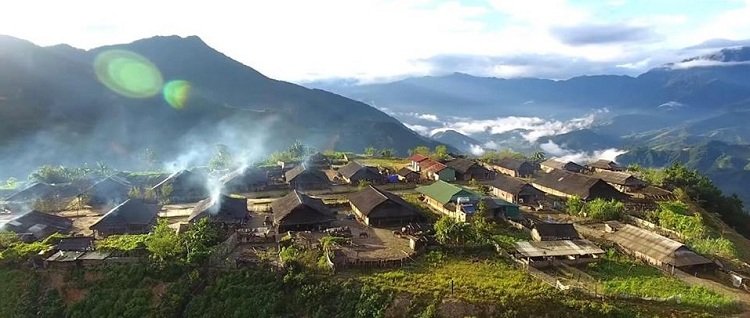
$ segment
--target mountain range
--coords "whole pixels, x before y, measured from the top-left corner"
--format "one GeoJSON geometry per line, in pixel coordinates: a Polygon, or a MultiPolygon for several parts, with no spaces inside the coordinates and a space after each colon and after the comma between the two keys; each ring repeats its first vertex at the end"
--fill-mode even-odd
{"type": "Polygon", "coordinates": [[[273,151],[286,148],[297,140],[321,150],[331,149],[361,151],[366,147],[391,148],[402,154],[419,145],[434,146],[438,143],[417,134],[392,117],[366,104],[331,93],[269,78],[211,48],[198,37],[155,37],[124,44],[82,50],[66,45],[43,47],[10,36],[0,36],[0,167],[0,178],[10,176],[25,177],[31,169],[42,164],[78,164],[85,162],[103,161],[120,168],[131,168],[147,148],[164,162],[179,161],[184,164],[212,156],[217,144],[223,144],[244,158],[257,159],[273,151]],[[113,90],[109,81],[126,89],[152,89],[138,86],[153,80],[155,86],[149,96],[134,96],[113,90]],[[171,83],[178,84],[179,105],[171,105],[167,90],[171,83]],[[112,60],[102,68],[98,66],[106,56],[112,60]]]}

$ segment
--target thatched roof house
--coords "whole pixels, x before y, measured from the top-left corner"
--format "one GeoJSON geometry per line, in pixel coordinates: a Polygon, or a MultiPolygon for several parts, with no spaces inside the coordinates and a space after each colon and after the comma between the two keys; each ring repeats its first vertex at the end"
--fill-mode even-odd
{"type": "Polygon", "coordinates": [[[330,181],[327,175],[322,171],[304,164],[301,164],[290,170],[285,173],[285,179],[291,188],[297,190],[306,190],[325,189],[330,187],[330,181]]]}
{"type": "Polygon", "coordinates": [[[188,170],[181,170],[169,176],[151,188],[161,197],[168,197],[170,202],[177,203],[181,203],[196,202],[202,200],[210,195],[207,185],[208,181],[208,176],[201,171],[195,172],[188,170]],[[165,188],[166,185],[171,185],[171,193],[166,193],[165,188]]]}
{"type": "Polygon", "coordinates": [[[594,171],[622,171],[626,169],[613,161],[602,159],[595,161],[588,164],[588,168],[594,171]]]}
{"type": "Polygon", "coordinates": [[[488,164],[491,168],[503,174],[508,175],[514,177],[528,177],[532,175],[536,169],[536,165],[528,161],[508,157],[488,164]]]}
{"type": "Polygon", "coordinates": [[[624,225],[608,237],[627,252],[656,266],[664,267],[685,268],[695,266],[702,266],[712,264],[712,261],[694,252],[681,243],[655,233],[630,225],[624,225]]]}
{"type": "Polygon", "coordinates": [[[128,199],[128,193],[133,186],[126,180],[117,176],[110,176],[96,183],[84,191],[84,195],[87,196],[89,204],[95,205],[118,204],[128,199]]]}
{"type": "Polygon", "coordinates": [[[620,192],[609,184],[602,180],[584,175],[561,170],[555,170],[548,173],[542,174],[532,182],[533,186],[551,195],[567,198],[576,196],[584,200],[592,200],[597,198],[608,199],[623,200],[627,199],[627,195],[620,192]]]}
{"type": "Polygon", "coordinates": [[[570,161],[565,162],[554,159],[550,159],[545,161],[540,164],[541,169],[546,172],[550,172],[554,170],[560,170],[579,173],[585,170],[585,168],[577,163],[570,161]]]}
{"type": "Polygon", "coordinates": [[[82,193],[86,188],[90,187],[91,182],[87,180],[82,180],[77,182],[57,184],[38,183],[34,183],[23,189],[5,198],[4,201],[22,203],[32,203],[39,200],[62,206],[66,205],[82,193]]]}
{"type": "Polygon", "coordinates": [[[234,170],[225,175],[219,180],[224,190],[231,193],[261,191],[267,187],[269,180],[267,172],[258,168],[248,167],[247,168],[234,170]]]}
{"type": "Polygon", "coordinates": [[[201,219],[206,218],[213,223],[219,223],[227,225],[241,225],[246,223],[250,217],[248,213],[247,203],[247,199],[243,197],[228,196],[221,194],[218,199],[208,198],[200,201],[187,220],[193,224],[201,219]]]}
{"type": "Polygon", "coordinates": [[[325,155],[320,152],[315,152],[317,153],[312,154],[308,157],[306,161],[308,166],[321,169],[326,169],[330,168],[331,162],[325,155]]]}
{"type": "Polygon", "coordinates": [[[155,224],[160,208],[158,204],[148,204],[139,199],[130,199],[115,207],[105,214],[89,228],[94,231],[96,236],[105,237],[105,236],[121,234],[142,234],[149,233],[155,224]]]}
{"type": "Polygon", "coordinates": [[[278,233],[288,231],[315,230],[330,225],[335,219],[333,212],[323,203],[321,199],[311,197],[296,190],[285,196],[276,200],[272,203],[273,221],[278,233]]]}
{"type": "Polygon", "coordinates": [[[455,172],[455,179],[460,180],[466,181],[474,179],[475,180],[489,180],[494,179],[495,173],[486,168],[477,162],[473,160],[462,158],[456,158],[445,163],[446,166],[452,168],[455,172]]]}
{"type": "Polygon", "coordinates": [[[366,181],[375,184],[381,184],[385,182],[385,178],[376,167],[366,166],[362,165],[355,161],[350,161],[349,163],[342,167],[338,169],[339,176],[348,183],[352,184],[356,184],[362,181],[366,181]]]}
{"type": "Polygon", "coordinates": [[[535,223],[531,231],[532,238],[536,241],[570,240],[580,239],[580,236],[572,223],[535,223]]]}
{"type": "Polygon", "coordinates": [[[402,167],[404,168],[399,169],[397,173],[399,180],[402,181],[411,183],[415,183],[420,181],[420,174],[414,171],[407,167],[402,167]]]}
{"type": "Polygon", "coordinates": [[[355,214],[366,224],[372,226],[399,225],[403,225],[412,222],[419,222],[424,221],[424,216],[413,206],[397,195],[370,185],[364,189],[349,196],[350,204],[355,214]]]}
{"type": "Polygon", "coordinates": [[[37,211],[33,211],[19,215],[0,226],[0,230],[12,232],[19,234],[24,241],[29,241],[42,240],[55,233],[67,234],[71,231],[73,222],[70,219],[58,216],[37,211]]]}
{"type": "Polygon", "coordinates": [[[530,183],[524,181],[507,175],[497,175],[495,179],[490,184],[490,189],[493,195],[512,203],[533,204],[544,198],[544,192],[536,188],[530,183]]]}
{"type": "Polygon", "coordinates": [[[603,170],[599,170],[591,175],[595,178],[599,178],[613,186],[619,190],[625,192],[633,191],[647,186],[647,183],[637,178],[630,173],[615,171],[603,170]]]}

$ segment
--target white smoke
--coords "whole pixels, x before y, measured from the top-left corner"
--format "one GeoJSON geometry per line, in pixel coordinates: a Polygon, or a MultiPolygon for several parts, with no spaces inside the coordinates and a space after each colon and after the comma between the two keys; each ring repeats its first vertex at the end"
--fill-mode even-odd
{"type": "Polygon", "coordinates": [[[479,145],[472,144],[471,146],[470,144],[470,153],[475,156],[480,156],[484,154],[485,152],[485,150],[479,145]]]}
{"type": "Polygon", "coordinates": [[[563,161],[572,161],[578,163],[585,163],[601,159],[615,161],[616,157],[627,152],[627,151],[614,148],[603,149],[590,152],[576,152],[562,147],[550,140],[544,144],[540,144],[540,148],[545,152],[550,155],[550,157],[563,161]]]}

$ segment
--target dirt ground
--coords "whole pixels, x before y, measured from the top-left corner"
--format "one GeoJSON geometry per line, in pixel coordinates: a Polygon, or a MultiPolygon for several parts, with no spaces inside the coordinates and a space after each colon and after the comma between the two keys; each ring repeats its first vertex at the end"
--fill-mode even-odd
{"type": "Polygon", "coordinates": [[[349,258],[370,259],[392,259],[401,258],[410,253],[409,240],[393,236],[393,229],[368,227],[354,219],[347,219],[346,216],[351,211],[343,210],[337,214],[337,220],[333,226],[348,226],[352,231],[352,246],[345,246],[343,250],[349,258]],[[361,233],[366,233],[366,236],[361,236],[361,233]]]}
{"type": "Polygon", "coordinates": [[[70,211],[66,211],[58,212],[57,215],[60,216],[65,217],[73,221],[72,233],[75,235],[92,235],[93,231],[88,228],[95,223],[101,216],[103,212],[92,209],[84,209],[82,210],[70,211]]]}

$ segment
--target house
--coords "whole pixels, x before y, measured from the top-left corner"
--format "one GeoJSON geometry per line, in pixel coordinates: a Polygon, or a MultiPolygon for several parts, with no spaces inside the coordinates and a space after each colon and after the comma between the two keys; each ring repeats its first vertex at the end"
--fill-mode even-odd
{"type": "Polygon", "coordinates": [[[712,265],[712,261],[694,252],[681,243],[655,233],[627,224],[608,235],[608,238],[613,241],[626,252],[655,266],[667,269],[696,269],[708,267],[712,265]]]}
{"type": "Polygon", "coordinates": [[[32,211],[27,213],[19,215],[11,219],[6,224],[0,224],[0,230],[5,231],[13,232],[19,235],[23,241],[29,242],[44,239],[55,233],[67,234],[71,231],[73,223],[70,219],[50,214],[37,211],[32,211]]]}
{"type": "Polygon", "coordinates": [[[550,159],[541,163],[540,166],[543,171],[548,173],[554,170],[560,170],[572,172],[579,173],[585,170],[584,167],[574,162],[570,161],[565,162],[554,159],[550,159]]]}
{"type": "Polygon", "coordinates": [[[57,211],[64,210],[73,201],[78,198],[85,189],[91,186],[90,180],[82,180],[75,182],[58,184],[34,183],[20,191],[13,194],[4,199],[4,201],[22,204],[44,204],[39,209],[46,211],[57,211]]]}
{"type": "Polygon", "coordinates": [[[338,169],[338,175],[345,181],[350,184],[357,184],[361,181],[365,181],[374,184],[381,184],[385,183],[386,179],[376,167],[365,166],[355,161],[350,161],[348,164],[338,169]]]}
{"type": "Polygon", "coordinates": [[[410,162],[409,166],[411,170],[418,172],[421,172],[421,168],[420,163],[424,161],[429,159],[429,158],[423,155],[418,154],[414,154],[407,158],[410,162]]]}
{"type": "Polygon", "coordinates": [[[614,187],[620,191],[625,192],[633,192],[638,190],[647,186],[647,183],[637,178],[629,173],[616,171],[602,170],[598,170],[592,174],[592,177],[601,179],[614,187]]]}
{"type": "Polygon", "coordinates": [[[273,223],[277,228],[277,232],[315,230],[327,227],[336,219],[333,213],[320,199],[311,197],[296,190],[294,190],[285,196],[276,200],[272,203],[273,223]]]}
{"type": "Polygon", "coordinates": [[[110,235],[127,234],[145,234],[150,232],[156,223],[157,218],[160,207],[156,204],[148,204],[140,199],[129,199],[109,211],[93,224],[89,228],[94,231],[95,236],[100,237],[105,237],[110,235]]]}
{"type": "Polygon", "coordinates": [[[248,167],[244,168],[240,168],[230,172],[219,179],[219,181],[222,185],[223,190],[230,193],[237,193],[263,191],[268,186],[269,180],[267,172],[255,167],[248,167]]]}
{"type": "Polygon", "coordinates": [[[599,198],[606,199],[623,200],[627,199],[627,195],[620,192],[609,184],[600,179],[591,177],[584,175],[561,170],[555,170],[548,173],[542,174],[533,181],[532,185],[538,189],[548,194],[559,197],[567,198],[574,197],[578,197],[584,200],[593,200],[599,198]]]}
{"type": "Polygon", "coordinates": [[[94,241],[94,237],[87,236],[85,237],[69,237],[61,238],[56,245],[56,249],[62,251],[79,251],[83,252],[95,250],[94,241]]]}
{"type": "Polygon", "coordinates": [[[306,164],[310,166],[311,168],[322,169],[329,169],[331,165],[331,161],[323,154],[319,152],[316,152],[308,157],[306,164]]]}
{"type": "Polygon", "coordinates": [[[399,169],[397,173],[399,180],[403,182],[412,183],[418,183],[421,179],[420,175],[416,171],[412,170],[408,167],[404,167],[400,169],[399,169]]]}
{"type": "Polygon", "coordinates": [[[290,170],[285,173],[285,180],[289,185],[291,189],[300,190],[311,190],[326,189],[330,187],[330,181],[327,175],[322,171],[304,164],[301,164],[290,170]]]}
{"type": "Polygon", "coordinates": [[[510,176],[502,175],[497,175],[495,179],[489,185],[492,195],[496,196],[506,201],[517,204],[533,205],[540,201],[544,198],[544,192],[536,188],[530,183],[518,179],[510,176]]]}
{"type": "Polygon", "coordinates": [[[400,197],[387,191],[379,189],[371,185],[364,189],[349,196],[350,204],[355,215],[367,225],[372,226],[399,226],[414,222],[423,222],[425,218],[417,209],[400,197]]]}
{"type": "Polygon", "coordinates": [[[572,266],[586,264],[598,261],[604,253],[606,252],[588,240],[574,240],[536,241],[519,242],[515,243],[516,257],[523,264],[538,268],[550,266],[561,263],[572,266]]]}
{"type": "Polygon", "coordinates": [[[467,221],[477,212],[482,204],[488,209],[486,217],[495,219],[504,218],[517,218],[520,214],[518,206],[500,199],[487,197],[483,196],[465,188],[442,181],[438,181],[430,185],[417,188],[416,190],[422,194],[426,203],[433,209],[461,221],[467,221]]]}
{"type": "Polygon", "coordinates": [[[427,160],[420,162],[420,170],[422,174],[426,179],[446,181],[450,182],[456,180],[456,174],[454,169],[447,166],[446,165],[428,158],[427,160]]]}
{"type": "Polygon", "coordinates": [[[83,195],[86,197],[89,204],[97,206],[106,205],[113,205],[118,204],[128,199],[128,194],[133,185],[126,180],[117,176],[110,176],[96,183],[84,191],[83,195]]]}
{"type": "Polygon", "coordinates": [[[535,223],[532,228],[531,233],[532,240],[539,241],[569,240],[576,240],[581,238],[572,223],[535,223]]]}
{"type": "Polygon", "coordinates": [[[511,158],[505,158],[498,161],[488,164],[489,167],[503,174],[508,175],[512,177],[517,177],[526,178],[532,176],[535,171],[537,170],[535,165],[528,161],[511,158]]]}
{"type": "Polygon", "coordinates": [[[456,158],[445,163],[446,166],[454,170],[456,180],[468,181],[473,179],[479,181],[489,180],[494,179],[495,173],[481,165],[477,162],[473,160],[462,158],[456,158]]]}
{"type": "Polygon", "coordinates": [[[623,171],[626,169],[613,161],[601,159],[588,164],[587,167],[591,170],[595,172],[604,171],[623,171]]]}
{"type": "Polygon", "coordinates": [[[247,223],[250,217],[247,206],[247,199],[243,197],[231,196],[221,194],[218,199],[208,198],[200,201],[194,209],[188,219],[188,222],[194,223],[204,218],[208,218],[209,222],[213,223],[217,223],[229,226],[241,226],[247,223]]]}
{"type": "Polygon", "coordinates": [[[206,198],[210,195],[209,191],[206,185],[208,182],[208,176],[200,171],[181,170],[171,175],[152,187],[159,198],[168,198],[171,203],[183,203],[196,202],[206,198]]]}

